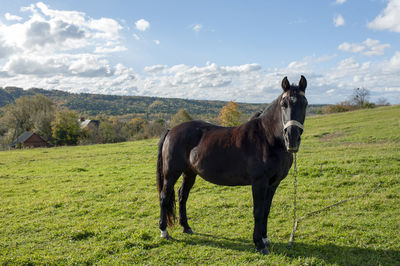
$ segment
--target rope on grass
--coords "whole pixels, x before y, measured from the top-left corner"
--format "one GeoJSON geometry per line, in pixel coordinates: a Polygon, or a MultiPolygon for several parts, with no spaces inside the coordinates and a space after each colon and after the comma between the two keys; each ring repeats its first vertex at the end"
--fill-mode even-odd
{"type": "Polygon", "coordinates": [[[360,198],[365,197],[372,193],[373,193],[380,187],[382,182],[380,181],[374,189],[363,194],[358,196],[343,200],[325,207],[318,210],[307,213],[298,219],[297,220],[296,214],[297,204],[296,200],[297,196],[297,169],[296,154],[294,154],[294,169],[293,173],[294,181],[294,195],[293,222],[293,227],[289,240],[288,244],[288,248],[292,248],[294,241],[295,232],[298,226],[299,222],[308,217],[312,216],[329,209],[340,205],[345,203],[349,201],[356,200],[360,198]]]}

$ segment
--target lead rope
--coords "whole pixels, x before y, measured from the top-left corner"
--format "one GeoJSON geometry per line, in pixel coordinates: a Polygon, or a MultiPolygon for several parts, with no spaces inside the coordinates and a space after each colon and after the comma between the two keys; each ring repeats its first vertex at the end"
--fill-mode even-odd
{"type": "Polygon", "coordinates": [[[297,204],[297,162],[296,153],[294,153],[294,164],[293,175],[294,179],[293,183],[294,187],[293,208],[293,227],[292,232],[290,236],[288,244],[288,248],[291,248],[293,244],[295,231],[297,227],[297,223],[298,223],[296,214],[297,204]]]}
{"type": "Polygon", "coordinates": [[[291,248],[293,246],[295,233],[296,230],[299,222],[305,218],[314,215],[331,208],[342,204],[348,201],[352,200],[356,200],[360,198],[365,197],[372,193],[373,193],[380,187],[382,182],[380,180],[379,182],[374,189],[363,194],[358,196],[343,200],[325,207],[318,210],[307,213],[303,216],[298,219],[297,218],[296,210],[297,208],[297,163],[296,152],[294,155],[294,164],[293,175],[294,179],[293,183],[294,187],[293,210],[293,225],[292,232],[289,239],[288,244],[288,248],[291,248]]]}

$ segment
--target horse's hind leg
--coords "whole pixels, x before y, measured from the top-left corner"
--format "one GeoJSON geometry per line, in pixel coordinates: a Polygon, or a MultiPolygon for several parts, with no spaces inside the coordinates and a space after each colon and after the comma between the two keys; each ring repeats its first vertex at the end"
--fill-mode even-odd
{"type": "Polygon", "coordinates": [[[167,225],[173,225],[175,217],[175,195],[174,186],[180,175],[180,173],[168,173],[163,181],[163,185],[162,189],[160,193],[160,215],[159,228],[161,231],[161,237],[169,239],[170,237],[167,230],[167,225]]]}
{"type": "Polygon", "coordinates": [[[193,232],[189,225],[187,221],[186,204],[189,194],[190,190],[193,186],[195,182],[196,174],[191,171],[185,171],[182,176],[183,178],[182,183],[178,191],[179,203],[179,218],[180,224],[183,228],[183,233],[193,234],[193,232]]]}

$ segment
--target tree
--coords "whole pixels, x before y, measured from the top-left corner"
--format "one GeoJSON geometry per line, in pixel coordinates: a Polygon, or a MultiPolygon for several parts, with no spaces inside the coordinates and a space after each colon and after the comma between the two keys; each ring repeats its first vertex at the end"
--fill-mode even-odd
{"type": "Polygon", "coordinates": [[[116,142],[117,136],[115,129],[114,129],[112,124],[108,121],[104,121],[100,123],[99,130],[99,137],[101,142],[104,143],[111,143],[116,142]]]}
{"type": "Polygon", "coordinates": [[[156,100],[152,102],[148,107],[146,113],[146,119],[148,120],[150,119],[150,115],[151,111],[160,112],[161,112],[161,108],[164,106],[163,102],[159,100],[156,100]]]}
{"type": "Polygon", "coordinates": [[[389,106],[390,104],[386,98],[382,97],[381,96],[378,100],[377,98],[376,105],[381,106],[389,106]]]}
{"type": "Polygon", "coordinates": [[[130,139],[139,139],[143,137],[143,133],[145,128],[148,123],[144,118],[140,117],[136,117],[127,122],[126,125],[128,133],[130,139]]]}
{"type": "Polygon", "coordinates": [[[353,90],[353,94],[351,97],[351,102],[355,105],[361,108],[366,104],[370,94],[369,90],[368,90],[364,88],[356,88],[353,90]]]}
{"type": "Polygon", "coordinates": [[[172,127],[173,127],[181,123],[190,121],[194,120],[192,118],[185,109],[181,109],[171,118],[170,125],[172,127]]]}
{"type": "Polygon", "coordinates": [[[236,126],[240,124],[240,120],[241,112],[239,111],[239,107],[237,103],[231,101],[221,109],[220,115],[218,118],[222,125],[225,126],[229,127],[236,126]]]}
{"type": "Polygon", "coordinates": [[[52,135],[54,139],[56,145],[77,145],[81,132],[79,121],[78,117],[76,113],[72,111],[64,111],[66,110],[57,112],[55,120],[52,123],[52,135]]]}
{"type": "Polygon", "coordinates": [[[38,134],[46,140],[50,140],[52,136],[51,123],[54,119],[55,106],[53,102],[44,96],[39,94],[31,97],[25,96],[15,99],[15,103],[7,105],[5,108],[4,120],[9,129],[13,130],[13,139],[25,131],[33,131],[38,134]]]}
{"type": "Polygon", "coordinates": [[[42,95],[35,95],[33,98],[33,103],[35,112],[32,114],[31,119],[33,123],[34,128],[34,132],[37,133],[46,140],[50,141],[52,137],[52,131],[51,124],[55,117],[55,104],[49,99],[42,95]]]}
{"type": "Polygon", "coordinates": [[[144,132],[144,138],[159,137],[166,129],[166,124],[164,120],[162,119],[158,119],[156,120],[151,122],[145,127],[144,132]]]}

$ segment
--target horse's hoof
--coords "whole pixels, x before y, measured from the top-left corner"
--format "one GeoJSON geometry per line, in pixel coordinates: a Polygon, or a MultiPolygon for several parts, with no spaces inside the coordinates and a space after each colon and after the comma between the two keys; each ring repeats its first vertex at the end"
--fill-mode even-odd
{"type": "Polygon", "coordinates": [[[270,254],[270,253],[267,247],[264,248],[260,250],[258,250],[256,251],[262,254],[262,255],[266,255],[270,254]]]}
{"type": "Polygon", "coordinates": [[[194,234],[194,233],[191,228],[184,228],[183,231],[183,233],[190,234],[194,234]]]}
{"type": "Polygon", "coordinates": [[[160,237],[164,239],[167,239],[168,240],[173,238],[169,236],[171,235],[169,235],[167,230],[161,230],[161,234],[160,237]]]}
{"type": "Polygon", "coordinates": [[[262,240],[266,246],[270,246],[271,243],[269,239],[266,237],[267,238],[262,238],[262,240]]]}

